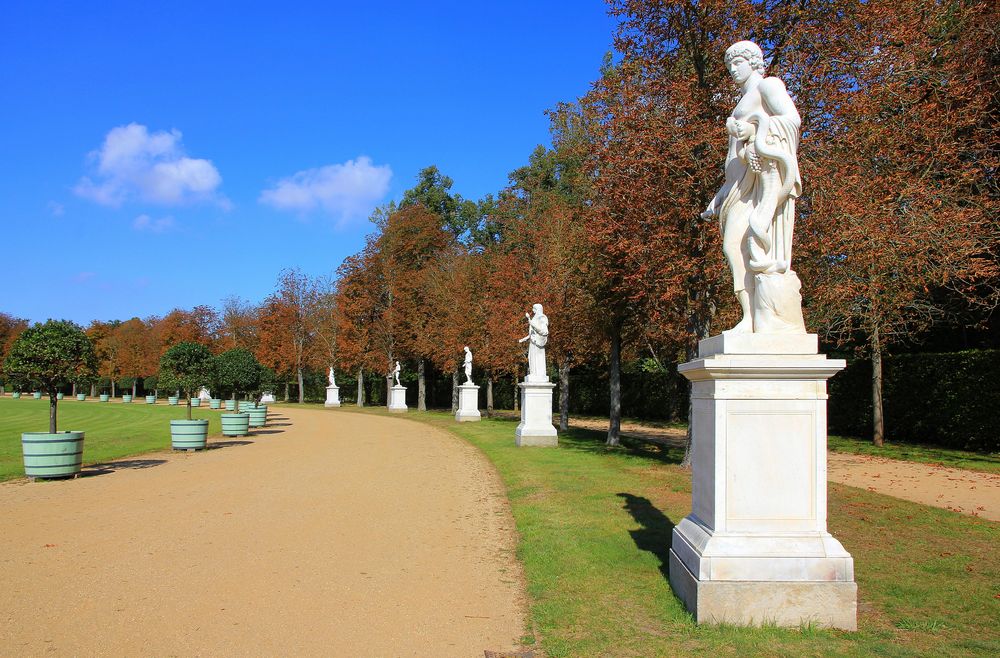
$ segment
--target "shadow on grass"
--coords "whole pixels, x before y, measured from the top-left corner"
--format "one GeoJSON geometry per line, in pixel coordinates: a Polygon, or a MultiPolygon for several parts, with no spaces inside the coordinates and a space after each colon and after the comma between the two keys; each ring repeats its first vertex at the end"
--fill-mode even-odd
{"type": "Polygon", "coordinates": [[[561,448],[604,455],[611,454],[619,454],[647,458],[665,464],[679,465],[683,458],[683,448],[673,447],[645,442],[627,437],[621,437],[619,446],[610,446],[606,445],[607,433],[599,431],[571,427],[568,431],[559,431],[559,443],[561,448]]]}
{"type": "Polygon", "coordinates": [[[670,518],[652,504],[650,500],[644,497],[628,493],[617,493],[624,500],[624,507],[641,527],[637,530],[630,530],[629,533],[637,547],[641,550],[650,552],[660,560],[660,570],[664,578],[669,581],[669,552],[674,524],[670,518]]]}
{"type": "Polygon", "coordinates": [[[90,477],[103,475],[112,473],[118,470],[130,470],[151,468],[166,463],[165,459],[135,459],[131,460],[126,460],[94,464],[81,468],[80,477],[90,477]]]}

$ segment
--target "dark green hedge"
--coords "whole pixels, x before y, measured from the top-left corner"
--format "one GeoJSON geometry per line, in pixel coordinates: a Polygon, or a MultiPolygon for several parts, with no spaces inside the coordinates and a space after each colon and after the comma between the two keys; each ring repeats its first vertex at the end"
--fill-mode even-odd
{"type": "MultiPolygon", "coordinates": [[[[976,350],[963,352],[908,354],[886,357],[883,361],[883,393],[886,439],[893,442],[924,443],[963,449],[992,452],[1000,451],[1000,431],[997,419],[1000,409],[1000,350],[976,350]]],[[[846,434],[871,437],[871,363],[866,360],[856,360],[830,381],[829,425],[831,433],[846,434]]]]}

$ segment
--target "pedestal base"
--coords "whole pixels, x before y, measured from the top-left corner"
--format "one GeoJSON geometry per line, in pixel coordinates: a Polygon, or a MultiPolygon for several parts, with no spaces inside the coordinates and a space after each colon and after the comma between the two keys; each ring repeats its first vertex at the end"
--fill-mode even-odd
{"type": "Polygon", "coordinates": [[[826,380],[844,367],[844,362],[817,354],[815,335],[725,334],[700,341],[698,358],[677,368],[692,384],[692,512],[673,529],[670,554],[670,583],[699,623],[768,624],[791,626],[808,625],[856,630],[856,588],[852,556],[827,532],[826,423],[826,380]]]}
{"type": "Polygon", "coordinates": [[[327,407],[340,407],[341,403],[339,397],[339,387],[335,386],[328,386],[326,389],[326,400],[324,406],[327,407]]]}
{"type": "Polygon", "coordinates": [[[525,381],[519,384],[521,391],[521,421],[516,430],[515,441],[517,446],[554,447],[558,445],[557,431],[552,422],[552,397],[555,384],[547,382],[533,382],[525,381]]]}
{"type": "Polygon", "coordinates": [[[481,420],[481,414],[478,408],[478,396],[479,386],[469,383],[459,386],[459,408],[456,414],[455,418],[457,422],[477,422],[481,420]]]}
{"type": "Polygon", "coordinates": [[[406,392],[406,388],[401,385],[391,386],[389,390],[389,400],[388,409],[390,412],[403,413],[407,412],[407,406],[405,402],[406,392]]]}

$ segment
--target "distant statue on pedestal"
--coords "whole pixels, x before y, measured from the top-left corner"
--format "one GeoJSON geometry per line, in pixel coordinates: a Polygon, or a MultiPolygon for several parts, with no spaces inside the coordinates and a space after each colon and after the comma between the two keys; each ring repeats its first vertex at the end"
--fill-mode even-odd
{"type": "Polygon", "coordinates": [[[464,363],[464,370],[466,378],[466,384],[471,384],[473,357],[473,356],[469,347],[465,345],[464,350],[465,354],[464,363]]]}
{"type": "Polygon", "coordinates": [[[328,386],[336,386],[334,371],[333,367],[331,366],[328,373],[328,386]]]}
{"type": "Polygon", "coordinates": [[[393,371],[393,375],[395,379],[395,386],[401,386],[399,376],[400,378],[401,367],[399,361],[395,361],[395,366],[393,371]]]}
{"type": "Polygon", "coordinates": [[[762,50],[752,41],[739,41],[726,51],[725,62],[732,79],[741,87],[742,95],[726,124],[729,141],[724,183],[701,216],[706,219],[718,216],[723,234],[723,250],[732,272],[735,292],[744,316],[731,331],[735,333],[806,333],[801,314],[800,281],[791,268],[795,199],[800,196],[802,187],[797,161],[801,119],[781,79],[764,76],[765,66],[762,50]]]}
{"type": "Polygon", "coordinates": [[[528,372],[525,381],[544,382],[548,381],[545,357],[545,347],[549,336],[548,319],[543,312],[542,304],[534,304],[532,308],[533,314],[524,314],[529,323],[529,334],[520,340],[519,343],[528,342],[528,372]]]}

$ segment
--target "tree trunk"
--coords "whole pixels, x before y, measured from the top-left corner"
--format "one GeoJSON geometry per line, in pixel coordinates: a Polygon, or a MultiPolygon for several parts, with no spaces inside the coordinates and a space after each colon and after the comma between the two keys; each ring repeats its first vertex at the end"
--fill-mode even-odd
{"type": "Polygon", "coordinates": [[[609,395],[610,399],[609,420],[609,429],[606,444],[612,446],[617,446],[620,442],[621,408],[621,326],[616,321],[611,330],[611,336],[609,360],[609,395]]]}
{"type": "Polygon", "coordinates": [[[518,373],[513,374],[513,411],[517,414],[520,410],[520,389],[519,391],[517,376],[518,378],[518,373]]]}
{"type": "Polygon", "coordinates": [[[872,361],[872,404],[873,444],[880,447],[884,445],[884,427],[882,387],[883,382],[882,361],[882,354],[878,330],[876,329],[871,339],[872,361]]]}
{"type": "Polygon", "coordinates": [[[284,384],[284,402],[288,402],[289,401],[290,393],[290,384],[287,380],[284,384]]]}
{"type": "MultiPolygon", "coordinates": [[[[76,383],[73,383],[72,386],[71,397],[75,397],[77,393],[77,387],[76,383]]],[[[0,393],[2,393],[2,388],[0,388],[0,393]]]]}
{"type": "Polygon", "coordinates": [[[493,379],[491,374],[487,378],[486,403],[486,407],[487,417],[492,417],[494,408],[493,391],[493,379]]]}
{"type": "Polygon", "coordinates": [[[385,404],[387,408],[389,404],[391,397],[391,389],[393,385],[394,377],[391,372],[390,374],[386,376],[386,395],[385,404]]]}
{"type": "Polygon", "coordinates": [[[459,406],[459,372],[457,368],[453,371],[452,382],[452,413],[457,413],[459,406]]]}
{"type": "Polygon", "coordinates": [[[359,368],[358,372],[357,383],[357,398],[356,402],[358,407],[364,407],[365,403],[364,378],[363,377],[363,368],[359,368]]]}
{"type": "Polygon", "coordinates": [[[425,360],[421,358],[418,362],[418,411],[427,411],[426,400],[425,364],[425,360]]]}
{"type": "Polygon", "coordinates": [[[116,383],[113,378],[111,381],[111,398],[114,399],[116,395],[116,383]]]}
{"type": "Polygon", "coordinates": [[[91,388],[90,397],[96,397],[97,395],[96,388],[96,383],[91,383],[91,388]]]}
{"type": "Polygon", "coordinates": [[[50,399],[49,428],[49,432],[53,434],[57,432],[57,400],[55,391],[49,391],[50,399]]]}
{"type": "Polygon", "coordinates": [[[298,398],[298,403],[300,404],[304,403],[304,384],[303,371],[300,366],[297,370],[298,398]]]}
{"type": "Polygon", "coordinates": [[[570,372],[571,367],[568,359],[564,358],[559,364],[558,370],[560,386],[559,397],[559,408],[560,412],[559,427],[560,431],[567,431],[568,429],[570,372]]]}
{"type": "MultiPolygon", "coordinates": [[[[190,393],[187,397],[186,408],[187,420],[190,421],[192,420],[192,408],[191,397],[190,393]]],[[[238,410],[234,410],[234,412],[238,410]]]]}
{"type": "Polygon", "coordinates": [[[137,394],[137,379],[134,379],[133,382],[132,391],[132,395],[133,399],[135,399],[137,394]]]}

